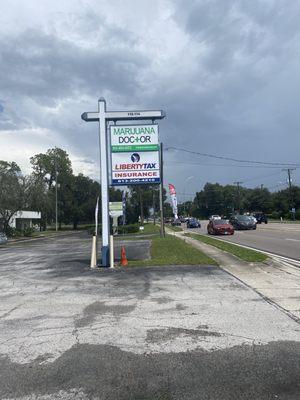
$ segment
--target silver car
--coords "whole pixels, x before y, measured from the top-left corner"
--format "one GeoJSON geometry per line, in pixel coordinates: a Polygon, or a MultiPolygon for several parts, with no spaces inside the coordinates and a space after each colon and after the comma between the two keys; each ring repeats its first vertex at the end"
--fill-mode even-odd
{"type": "Polygon", "coordinates": [[[6,235],[2,232],[0,232],[0,244],[6,244],[8,240],[6,235]]]}

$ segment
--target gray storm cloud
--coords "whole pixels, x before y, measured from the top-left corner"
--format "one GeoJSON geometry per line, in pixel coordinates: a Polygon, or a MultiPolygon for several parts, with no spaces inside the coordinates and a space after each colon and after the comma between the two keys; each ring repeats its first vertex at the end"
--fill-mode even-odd
{"type": "MultiPolygon", "coordinates": [[[[0,158],[7,158],[7,151],[3,150],[12,141],[25,140],[28,134],[28,152],[37,150],[33,138],[39,137],[39,150],[46,150],[50,142],[43,137],[53,137],[53,142],[71,152],[87,166],[98,162],[97,131],[95,124],[84,124],[80,119],[81,112],[96,109],[98,96],[106,96],[108,107],[116,109],[145,108],[164,108],[168,116],[161,124],[161,137],[166,147],[173,146],[215,154],[264,161],[298,162],[300,116],[297,108],[300,88],[299,65],[300,4],[294,1],[272,0],[245,1],[230,0],[190,1],[176,0],[139,4],[132,14],[121,2],[115,7],[89,1],[83,11],[78,8],[71,9],[67,1],[63,1],[64,11],[54,13],[53,8],[43,11],[44,28],[25,19],[22,26],[14,31],[12,17],[1,17],[6,24],[0,37],[0,139],[1,143],[0,158]]],[[[195,176],[188,183],[190,192],[199,189],[207,181],[226,183],[253,178],[251,185],[265,184],[270,186],[282,179],[280,167],[277,176],[265,178],[269,170],[233,166],[182,152],[169,150],[165,155],[165,179],[183,187],[188,176],[195,176]]],[[[19,153],[17,161],[24,164],[26,160],[19,153]]],[[[299,178],[299,172],[295,171],[295,183],[299,178]]],[[[27,7],[36,3],[28,1],[27,7]]]]}

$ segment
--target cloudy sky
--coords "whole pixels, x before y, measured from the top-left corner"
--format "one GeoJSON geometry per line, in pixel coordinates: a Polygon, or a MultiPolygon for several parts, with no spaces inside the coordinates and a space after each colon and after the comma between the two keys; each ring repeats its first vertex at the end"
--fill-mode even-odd
{"type": "MultiPolygon", "coordinates": [[[[30,171],[29,157],[55,146],[63,148],[70,154],[75,172],[82,172],[94,178],[98,177],[98,164],[97,123],[84,123],[80,118],[82,111],[96,111],[98,97],[105,97],[108,109],[117,110],[148,109],[164,109],[168,117],[160,123],[160,137],[166,147],[175,147],[181,150],[168,149],[165,153],[165,181],[176,185],[180,199],[187,198],[207,182],[232,183],[236,181],[244,181],[244,186],[253,187],[263,184],[273,190],[286,187],[286,172],[281,171],[285,165],[245,163],[203,156],[186,152],[181,149],[235,159],[274,163],[294,163],[300,165],[300,113],[299,109],[300,87],[300,2],[293,0],[95,0],[62,0],[58,1],[26,0],[0,0],[0,159],[18,162],[25,173],[30,171]]],[[[293,183],[300,183],[300,166],[293,174],[293,183]]]]}

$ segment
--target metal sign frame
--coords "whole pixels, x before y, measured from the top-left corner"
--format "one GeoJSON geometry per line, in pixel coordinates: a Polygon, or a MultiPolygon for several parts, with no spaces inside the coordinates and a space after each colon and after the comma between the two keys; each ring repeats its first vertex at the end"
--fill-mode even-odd
{"type": "Polygon", "coordinates": [[[101,191],[102,209],[102,249],[101,253],[102,257],[102,267],[109,267],[110,263],[109,246],[110,248],[109,233],[110,235],[109,226],[109,200],[108,177],[108,156],[107,152],[108,148],[107,127],[107,122],[111,121],[118,122],[116,121],[137,120],[152,120],[152,122],[158,119],[163,119],[166,115],[164,111],[160,110],[146,110],[124,111],[106,111],[106,102],[104,98],[99,98],[98,103],[98,111],[94,112],[84,112],[81,116],[82,119],[87,122],[99,122],[100,172],[101,191]]]}

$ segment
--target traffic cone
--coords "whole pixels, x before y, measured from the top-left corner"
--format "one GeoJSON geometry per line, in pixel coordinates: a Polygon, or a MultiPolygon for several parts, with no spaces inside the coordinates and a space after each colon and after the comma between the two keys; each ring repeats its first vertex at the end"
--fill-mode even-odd
{"type": "Polygon", "coordinates": [[[121,266],[126,266],[128,265],[128,261],[126,255],[125,246],[122,246],[121,249],[121,266]]]}

